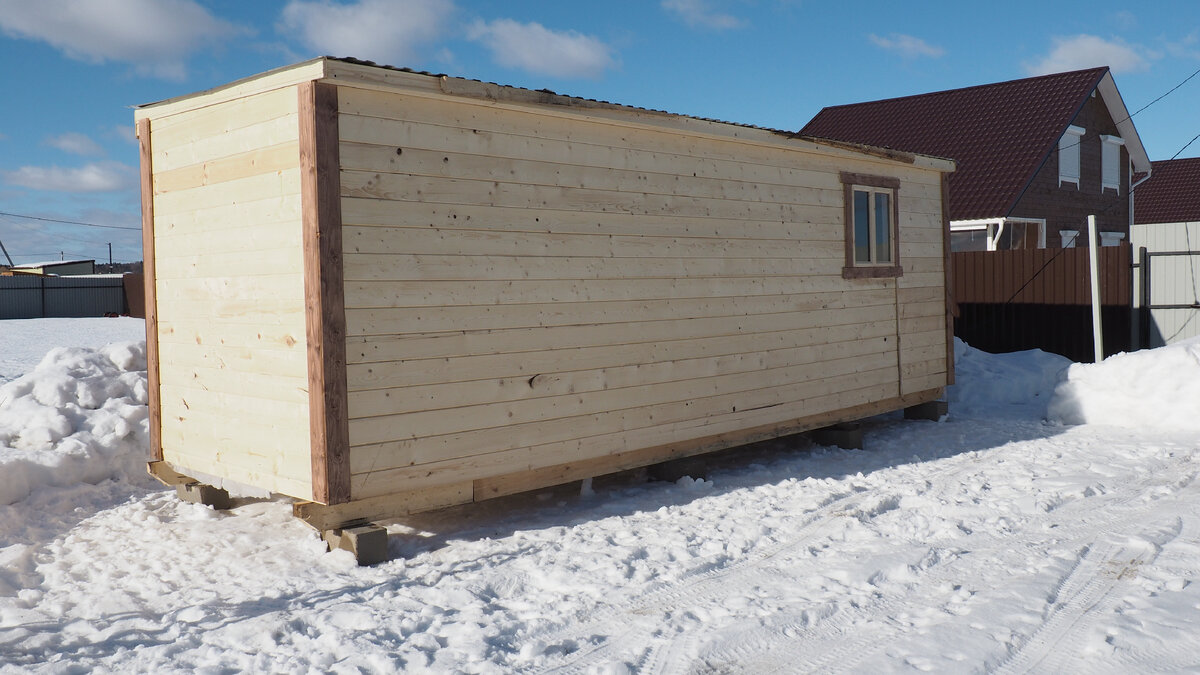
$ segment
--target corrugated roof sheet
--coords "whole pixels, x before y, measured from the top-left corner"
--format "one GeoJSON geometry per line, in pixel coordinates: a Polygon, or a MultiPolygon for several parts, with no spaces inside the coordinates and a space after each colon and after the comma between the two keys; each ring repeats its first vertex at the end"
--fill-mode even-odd
{"type": "Polygon", "coordinates": [[[958,168],[950,177],[950,219],[955,220],[1006,216],[1108,69],[1103,67],[885,100],[823,108],[799,133],[804,136],[841,140],[954,159],[958,168]]]}
{"type": "Polygon", "coordinates": [[[1134,216],[1136,224],[1195,222],[1200,221],[1200,157],[1152,162],[1152,172],[1149,180],[1137,187],[1134,198],[1134,216]]]}

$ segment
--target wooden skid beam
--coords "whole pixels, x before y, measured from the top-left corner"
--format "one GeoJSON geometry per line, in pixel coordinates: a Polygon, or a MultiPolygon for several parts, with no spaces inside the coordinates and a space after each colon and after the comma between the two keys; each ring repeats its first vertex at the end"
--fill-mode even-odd
{"type": "Polygon", "coordinates": [[[178,472],[166,462],[161,460],[155,460],[147,463],[147,470],[150,475],[165,485],[170,486],[176,486],[198,482],[194,478],[178,472]]]}

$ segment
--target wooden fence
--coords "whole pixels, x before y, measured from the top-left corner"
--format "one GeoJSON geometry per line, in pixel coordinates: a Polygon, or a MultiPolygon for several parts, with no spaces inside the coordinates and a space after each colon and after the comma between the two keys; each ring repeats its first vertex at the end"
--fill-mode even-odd
{"type": "MultiPolygon", "coordinates": [[[[999,353],[1038,348],[1082,362],[1094,361],[1090,280],[1088,248],[952,253],[953,296],[959,306],[955,321],[955,335],[974,347],[990,352],[999,353]]],[[[1105,355],[1129,350],[1131,339],[1131,252],[1128,244],[1100,249],[1100,281],[1105,355]]]]}

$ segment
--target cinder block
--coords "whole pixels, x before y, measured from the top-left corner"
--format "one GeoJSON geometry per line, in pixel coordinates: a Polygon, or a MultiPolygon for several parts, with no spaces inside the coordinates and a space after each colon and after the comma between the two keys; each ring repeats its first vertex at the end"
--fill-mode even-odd
{"type": "Polygon", "coordinates": [[[912,420],[921,420],[938,421],[948,414],[948,402],[944,401],[936,400],[908,407],[904,411],[904,418],[912,420]]]}
{"type": "Polygon", "coordinates": [[[233,501],[227,490],[196,482],[176,485],[177,497],[186,502],[206,505],[218,510],[227,510],[233,508],[233,501]]]}
{"type": "Polygon", "coordinates": [[[863,429],[858,423],[842,423],[808,432],[814,443],[825,446],[834,446],[845,449],[863,449],[863,429]]]}
{"type": "Polygon", "coordinates": [[[351,551],[360,566],[369,566],[388,560],[387,532],[385,528],[372,524],[363,524],[342,528],[328,530],[323,533],[323,537],[331,550],[339,549],[351,551]]]}

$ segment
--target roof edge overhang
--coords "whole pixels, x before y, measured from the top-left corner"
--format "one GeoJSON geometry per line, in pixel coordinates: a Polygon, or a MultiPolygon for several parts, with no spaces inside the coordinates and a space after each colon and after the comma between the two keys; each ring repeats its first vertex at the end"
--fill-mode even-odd
{"type": "Polygon", "coordinates": [[[353,59],[324,56],[248,77],[211,89],[138,106],[135,110],[135,119],[161,118],[308,81],[323,81],[357,87],[407,91],[418,94],[464,97],[504,105],[553,107],[604,118],[612,123],[648,126],[756,144],[780,146],[838,156],[867,156],[945,173],[955,171],[953,160],[858,144],[802,136],[797,133],[569,96],[546,90],[535,90],[376,64],[353,59]]]}
{"type": "Polygon", "coordinates": [[[1110,71],[1106,71],[1096,86],[1106,106],[1118,129],[1120,137],[1123,139],[1135,172],[1142,173],[1150,171],[1151,163],[1146,150],[1137,132],[1131,116],[1118,90],[1110,71]]]}

